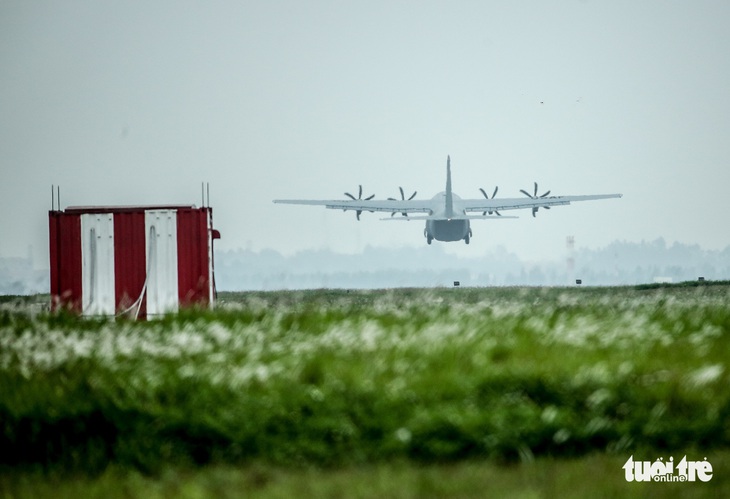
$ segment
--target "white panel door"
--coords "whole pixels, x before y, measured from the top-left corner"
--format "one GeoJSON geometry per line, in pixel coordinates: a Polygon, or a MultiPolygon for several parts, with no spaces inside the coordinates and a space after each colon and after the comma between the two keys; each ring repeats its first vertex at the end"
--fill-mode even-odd
{"type": "Polygon", "coordinates": [[[178,310],[178,268],[177,245],[177,210],[147,210],[145,214],[145,223],[147,254],[147,293],[146,308],[148,316],[160,315],[178,310]]]}
{"type": "Polygon", "coordinates": [[[114,257],[114,226],[112,214],[81,214],[82,284],[82,315],[113,315],[115,311],[115,280],[114,257]]]}
{"type": "Polygon", "coordinates": [[[213,235],[212,216],[212,212],[209,208],[207,211],[207,220],[206,220],[208,231],[208,265],[209,307],[213,308],[215,304],[215,289],[214,272],[213,235]]]}

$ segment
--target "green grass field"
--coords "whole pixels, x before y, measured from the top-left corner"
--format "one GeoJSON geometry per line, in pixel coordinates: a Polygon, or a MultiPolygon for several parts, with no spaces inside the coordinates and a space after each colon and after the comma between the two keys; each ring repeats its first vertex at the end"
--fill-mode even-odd
{"type": "Polygon", "coordinates": [[[481,496],[489,492],[521,497],[581,496],[596,488],[606,496],[711,496],[730,492],[730,372],[730,283],[620,288],[521,288],[225,293],[214,311],[190,311],[148,322],[81,319],[39,311],[38,298],[6,297],[0,300],[0,488],[8,497],[88,493],[109,496],[141,495],[147,489],[160,496],[239,495],[242,490],[266,497],[282,497],[293,490],[324,496],[481,496]],[[686,454],[688,460],[711,461],[715,475],[708,483],[626,483],[622,466],[630,456],[647,462],[672,455],[677,462],[686,454]]]}

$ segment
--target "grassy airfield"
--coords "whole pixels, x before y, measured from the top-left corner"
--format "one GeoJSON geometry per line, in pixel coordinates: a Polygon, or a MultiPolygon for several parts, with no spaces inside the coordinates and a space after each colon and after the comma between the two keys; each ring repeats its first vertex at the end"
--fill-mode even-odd
{"type": "Polygon", "coordinates": [[[295,490],[309,495],[408,497],[501,494],[523,497],[584,496],[596,488],[606,496],[730,496],[730,282],[614,288],[519,288],[222,293],[216,311],[190,311],[148,322],[88,320],[39,312],[38,297],[0,299],[0,496],[76,495],[239,496],[283,497],[295,490]],[[686,456],[688,460],[707,460],[713,464],[714,476],[708,483],[626,483],[622,466],[632,454],[637,461],[686,456]]]}

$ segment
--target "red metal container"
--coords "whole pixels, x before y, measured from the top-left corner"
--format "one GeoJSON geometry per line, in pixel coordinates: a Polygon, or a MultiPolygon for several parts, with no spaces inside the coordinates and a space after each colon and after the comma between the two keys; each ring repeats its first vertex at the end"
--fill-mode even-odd
{"type": "Polygon", "coordinates": [[[221,237],[212,225],[212,207],[197,208],[187,205],[70,207],[63,211],[49,211],[50,268],[52,309],[67,308],[83,315],[117,315],[126,314],[141,318],[175,312],[181,307],[194,305],[207,306],[214,302],[215,292],[213,257],[213,240],[221,237]]]}

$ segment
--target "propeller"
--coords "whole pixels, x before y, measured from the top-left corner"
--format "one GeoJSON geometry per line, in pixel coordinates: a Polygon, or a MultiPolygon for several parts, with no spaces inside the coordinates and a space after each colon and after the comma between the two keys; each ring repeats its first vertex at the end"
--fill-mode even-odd
{"type": "MultiPolygon", "coordinates": [[[[401,200],[404,201],[406,200],[405,196],[404,191],[402,187],[399,187],[400,192],[401,196],[401,200]]],[[[411,200],[416,196],[417,192],[418,191],[414,191],[413,193],[407,200],[411,200]]],[[[402,216],[408,217],[407,212],[402,212],[402,216]]],[[[398,200],[394,198],[388,198],[388,200],[394,201],[398,200]]],[[[391,217],[395,215],[398,212],[392,212],[391,217]]]]}
{"type": "MultiPolygon", "coordinates": [[[[495,211],[484,211],[482,215],[486,215],[487,213],[490,215],[494,213],[495,213],[499,216],[502,216],[501,215],[498,211],[494,210],[495,211]]],[[[480,190],[483,195],[487,200],[490,199],[486,192],[485,192],[483,188],[478,189],[480,190]]],[[[498,191],[498,186],[496,186],[491,199],[494,199],[498,191]]]]}
{"type": "MultiPolygon", "coordinates": [[[[358,197],[356,198],[351,194],[347,192],[343,193],[350,198],[355,201],[359,201],[363,200],[362,198],[362,191],[363,193],[362,185],[359,185],[359,188],[358,197]]],[[[356,213],[356,217],[358,221],[360,220],[360,216],[362,212],[362,210],[357,210],[356,213]]],[[[372,195],[364,199],[365,200],[370,200],[374,198],[375,194],[372,195]]]]}
{"type": "MultiPolygon", "coordinates": [[[[543,194],[539,196],[537,194],[538,190],[538,186],[537,182],[534,182],[534,194],[531,194],[526,191],[521,189],[520,191],[527,196],[532,199],[539,199],[547,197],[551,193],[550,189],[543,194]]],[[[535,217],[537,212],[540,207],[532,207],[532,216],[535,217]]],[[[548,206],[541,207],[548,210],[551,208],[548,206]]]]}

